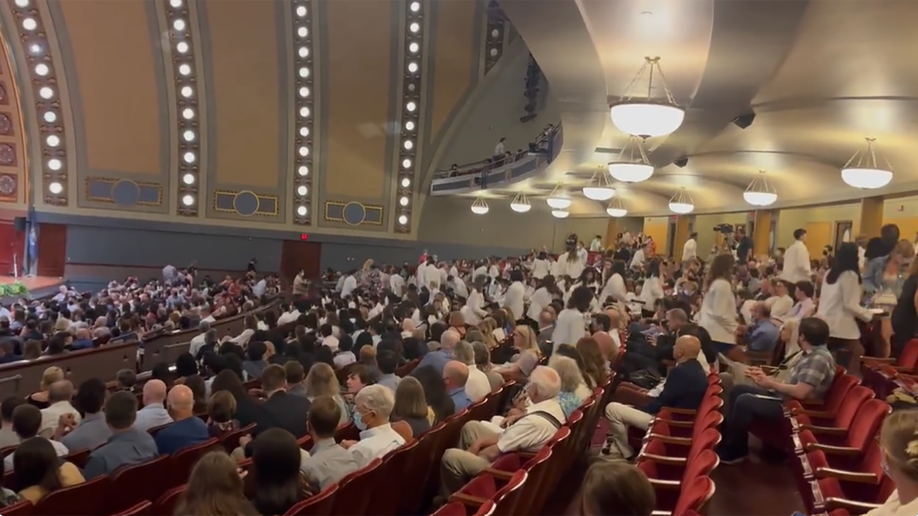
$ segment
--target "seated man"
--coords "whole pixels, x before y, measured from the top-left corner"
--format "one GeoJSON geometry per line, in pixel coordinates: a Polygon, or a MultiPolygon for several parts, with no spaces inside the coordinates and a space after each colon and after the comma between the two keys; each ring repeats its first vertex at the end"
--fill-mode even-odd
{"type": "Polygon", "coordinates": [[[688,409],[697,409],[701,402],[707,389],[707,372],[698,360],[701,349],[700,340],[695,336],[683,335],[677,339],[673,349],[673,355],[677,363],[667,375],[662,392],[656,397],[651,399],[643,410],[616,402],[610,403],[605,409],[605,414],[610,422],[610,431],[602,453],[611,457],[627,459],[634,454],[629,444],[627,428],[631,426],[646,430],[656,413],[664,407],[688,409]]]}
{"type": "Polygon", "coordinates": [[[177,385],[170,390],[167,398],[168,410],[174,422],[156,433],[154,437],[159,454],[172,454],[182,449],[208,440],[210,436],[206,423],[200,418],[194,415],[193,408],[194,401],[191,389],[184,385],[177,385]]]}
{"type": "Polygon", "coordinates": [[[473,477],[488,467],[503,454],[521,451],[536,452],[550,440],[566,420],[558,399],[561,383],[558,373],[547,366],[537,366],[531,374],[524,393],[528,398],[530,403],[524,414],[504,419],[502,431],[496,432],[492,424],[479,421],[470,421],[463,426],[458,448],[448,449],[443,456],[441,464],[442,490],[445,497],[458,490],[473,477]]]}
{"type": "Polygon", "coordinates": [[[454,413],[458,413],[468,407],[472,403],[470,398],[465,389],[469,375],[469,370],[468,366],[456,360],[452,360],[447,363],[443,370],[443,377],[447,393],[453,400],[455,409],[454,413]]]}
{"type": "MultiPolygon", "coordinates": [[[[45,439],[37,434],[43,419],[40,409],[28,403],[17,407],[13,410],[12,425],[15,432],[22,442],[32,438],[45,439]]],[[[63,457],[68,455],[69,451],[67,447],[58,441],[50,440],[58,457],[63,457]]],[[[4,471],[12,471],[13,467],[15,451],[4,458],[4,471]]]]}
{"type": "Polygon", "coordinates": [[[779,337],[780,331],[778,327],[773,321],[771,315],[771,311],[765,302],[757,302],[754,307],[752,312],[753,314],[754,324],[748,328],[742,340],[748,351],[757,352],[772,352],[777,345],[779,337]]]}
{"type": "Polygon", "coordinates": [[[60,423],[62,416],[72,417],[74,425],[80,424],[81,419],[81,415],[71,403],[74,391],[73,384],[67,380],[62,380],[53,383],[50,387],[48,396],[50,404],[47,408],[41,409],[42,418],[41,425],[39,432],[43,437],[49,438],[53,436],[60,423]]]}
{"type": "Polygon", "coordinates": [[[360,433],[360,441],[344,440],[340,445],[350,451],[356,462],[358,467],[364,467],[376,458],[380,458],[404,444],[406,440],[392,428],[389,419],[391,413],[394,407],[394,394],[390,388],[379,385],[370,385],[361,389],[355,397],[355,424],[359,420],[358,427],[364,427],[360,433]]]}
{"type": "Polygon", "coordinates": [[[314,399],[309,409],[307,421],[308,431],[313,440],[314,444],[308,457],[301,460],[300,470],[312,484],[318,486],[320,490],[339,481],[343,477],[359,468],[354,454],[336,443],[334,436],[341,417],[341,408],[332,396],[319,396],[314,399]]]}
{"type": "Polygon", "coordinates": [[[125,391],[119,391],[108,398],[105,403],[104,417],[110,431],[111,436],[106,443],[91,452],[84,469],[84,475],[87,480],[101,475],[111,474],[121,466],[140,464],[156,457],[158,452],[157,446],[153,438],[148,432],[135,428],[134,424],[137,416],[137,404],[134,395],[125,391]]]}
{"type": "Polygon", "coordinates": [[[744,459],[748,452],[748,430],[753,418],[776,420],[784,418],[783,401],[790,399],[822,399],[833,383],[836,371],[836,362],[826,346],[830,331],[827,323],[820,318],[808,317],[800,322],[798,340],[803,356],[793,367],[786,383],[769,376],[758,367],[749,367],[746,373],[757,385],[737,385],[730,389],[725,411],[727,418],[722,426],[723,440],[717,450],[723,464],[734,464],[744,459]]]}

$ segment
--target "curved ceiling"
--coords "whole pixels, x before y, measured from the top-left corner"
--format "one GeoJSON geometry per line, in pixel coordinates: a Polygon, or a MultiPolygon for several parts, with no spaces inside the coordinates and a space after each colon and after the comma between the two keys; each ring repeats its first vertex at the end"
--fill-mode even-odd
{"type": "Polygon", "coordinates": [[[545,195],[560,181],[575,195],[573,214],[603,214],[604,204],[579,197],[579,189],[598,171],[602,172],[628,138],[611,124],[608,107],[624,93],[647,56],[659,56],[668,87],[678,103],[687,108],[684,124],[672,135],[648,140],[648,154],[657,171],[648,182],[615,186],[632,215],[667,215],[668,199],[683,188],[693,199],[698,213],[749,210],[741,194],[762,169],[779,194],[775,208],[859,198],[865,193],[844,184],[838,171],[856,151],[865,149],[864,137],[876,138],[878,154],[889,161],[897,172],[891,184],[873,194],[918,190],[918,158],[909,145],[918,135],[918,69],[902,65],[918,42],[910,21],[918,18],[918,2],[907,0],[834,2],[830,0],[771,1],[697,0],[560,0],[549,2],[499,0],[502,9],[525,40],[562,105],[565,158],[539,177],[490,193],[499,197],[522,190],[534,197],[545,195]],[[753,124],[744,130],[732,123],[736,116],[755,112],[753,124]],[[682,157],[689,158],[682,168],[672,163],[682,157]]]}

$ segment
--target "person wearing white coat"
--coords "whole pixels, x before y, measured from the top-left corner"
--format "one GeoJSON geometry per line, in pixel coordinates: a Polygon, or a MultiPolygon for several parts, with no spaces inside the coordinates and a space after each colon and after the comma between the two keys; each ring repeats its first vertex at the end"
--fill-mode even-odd
{"type": "Polygon", "coordinates": [[[697,232],[692,232],[689,236],[683,247],[682,261],[685,262],[689,261],[693,259],[697,256],[697,232]]]}
{"type": "Polygon", "coordinates": [[[581,259],[580,255],[575,250],[566,252],[560,255],[553,268],[553,275],[557,278],[568,276],[574,281],[581,276],[586,265],[581,259]]]}
{"type": "Polygon", "coordinates": [[[536,259],[532,261],[531,272],[532,277],[540,280],[551,273],[552,263],[548,255],[545,251],[541,251],[536,259]]]}
{"type": "Polygon", "coordinates": [[[552,336],[554,351],[562,344],[576,345],[581,338],[588,336],[587,327],[589,312],[593,297],[592,291],[588,287],[583,286],[575,288],[566,308],[559,313],[552,336]]]}
{"type": "Polygon", "coordinates": [[[780,278],[791,283],[796,283],[800,281],[807,281],[811,280],[811,268],[809,251],[806,246],[806,239],[807,235],[805,229],[796,229],[794,233],[795,242],[785,250],[783,270],[781,274],[780,278]]]}
{"type": "Polygon", "coordinates": [[[507,289],[501,304],[501,307],[509,310],[514,320],[519,320],[523,318],[525,314],[524,307],[524,301],[525,287],[523,283],[524,277],[523,272],[519,270],[511,270],[510,277],[511,284],[507,289]]]}
{"type": "Polygon", "coordinates": [[[835,356],[848,355],[848,363],[837,359],[840,364],[848,367],[848,371],[857,371],[864,349],[860,342],[860,330],[857,323],[857,318],[867,323],[873,319],[873,313],[860,305],[863,293],[858,265],[858,250],[856,244],[848,242],[841,245],[837,251],[833,268],[826,274],[819,298],[816,316],[825,320],[830,327],[829,347],[835,356]]]}
{"type": "Polygon", "coordinates": [[[738,327],[736,299],[731,282],[731,277],[735,259],[729,254],[719,254],[713,259],[708,272],[708,289],[704,297],[698,316],[698,324],[708,331],[718,352],[727,355],[736,348],[736,331],[738,327]]]}
{"type": "Polygon", "coordinates": [[[613,298],[614,302],[623,303],[627,303],[627,287],[624,279],[625,271],[625,267],[624,262],[617,260],[612,263],[611,273],[602,290],[599,297],[601,303],[605,303],[609,297],[613,298]]]}
{"type": "Polygon", "coordinates": [[[644,281],[639,298],[643,302],[642,311],[642,317],[653,317],[655,309],[655,305],[656,301],[663,298],[665,294],[662,282],[660,278],[660,263],[658,259],[653,259],[648,263],[647,270],[647,276],[644,281]]]}
{"type": "Polygon", "coordinates": [[[482,308],[486,303],[481,289],[483,284],[484,278],[482,275],[473,280],[473,287],[467,299],[464,307],[460,310],[465,320],[466,324],[474,326],[478,325],[484,317],[487,317],[488,312],[482,308]]]}

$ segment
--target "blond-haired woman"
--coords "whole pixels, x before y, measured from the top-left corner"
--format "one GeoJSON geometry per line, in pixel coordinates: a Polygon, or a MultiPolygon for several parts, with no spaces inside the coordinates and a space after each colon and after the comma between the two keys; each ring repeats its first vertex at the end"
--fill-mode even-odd
{"type": "Polygon", "coordinates": [[[343,424],[349,421],[349,412],[346,402],[340,394],[341,388],[336,376],[335,372],[330,365],[320,362],[316,362],[310,369],[304,381],[306,389],[306,396],[310,401],[314,400],[317,396],[328,395],[334,399],[341,409],[341,418],[338,424],[343,424]]]}
{"type": "Polygon", "coordinates": [[[47,408],[50,404],[49,397],[49,390],[51,385],[64,379],[64,372],[60,367],[52,366],[44,370],[40,384],[40,390],[31,394],[27,398],[28,403],[41,409],[47,408]]]}
{"type": "Polygon", "coordinates": [[[519,352],[510,363],[494,368],[494,371],[507,378],[522,382],[527,382],[529,376],[538,364],[541,358],[541,353],[537,343],[535,333],[530,326],[520,325],[514,329],[512,347],[519,352]]]}
{"type": "Polygon", "coordinates": [[[494,349],[500,344],[494,335],[494,331],[497,327],[497,323],[495,319],[491,317],[487,317],[479,323],[478,327],[484,337],[483,342],[487,345],[489,349],[494,349]]]}
{"type": "Polygon", "coordinates": [[[558,400],[564,413],[565,417],[569,417],[591,394],[591,389],[587,386],[580,368],[574,359],[560,355],[553,355],[549,361],[548,366],[556,371],[560,378],[561,384],[561,388],[558,396],[558,400]]]}
{"type": "Polygon", "coordinates": [[[901,516],[918,514],[918,414],[914,411],[897,411],[887,417],[881,429],[879,443],[883,453],[883,464],[886,473],[896,486],[896,491],[879,507],[868,512],[866,516],[901,516]]]}
{"type": "MultiPolygon", "coordinates": [[[[898,242],[888,256],[872,260],[868,266],[863,279],[865,292],[868,296],[872,295],[871,302],[874,307],[882,309],[888,314],[892,313],[895,309],[907,278],[911,275],[909,267],[915,256],[914,246],[910,241],[902,239],[898,242]]],[[[879,352],[881,357],[889,357],[891,350],[891,340],[893,329],[890,316],[885,316],[881,319],[880,326],[881,342],[882,348],[879,352]]]]}

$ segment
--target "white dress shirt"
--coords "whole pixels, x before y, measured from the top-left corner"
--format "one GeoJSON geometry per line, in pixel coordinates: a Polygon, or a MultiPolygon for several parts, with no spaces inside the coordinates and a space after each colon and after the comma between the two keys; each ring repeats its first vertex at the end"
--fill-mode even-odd
{"type": "Polygon", "coordinates": [[[348,275],[345,279],[342,285],[341,292],[341,297],[343,298],[349,296],[357,287],[357,283],[356,278],[352,275],[348,275]]]}
{"type": "Polygon", "coordinates": [[[695,258],[697,253],[697,241],[693,238],[689,238],[685,243],[683,248],[682,261],[688,261],[695,258]]]}
{"type": "Polygon", "coordinates": [[[481,319],[487,316],[487,312],[482,309],[484,302],[484,297],[479,293],[477,289],[473,289],[467,298],[465,306],[460,310],[467,324],[472,325],[478,325],[481,321],[481,319]]]}
{"type": "Polygon", "coordinates": [[[788,247],[785,253],[783,270],[780,278],[786,281],[794,283],[801,281],[807,281],[811,279],[811,269],[809,252],[805,244],[802,241],[798,240],[788,247]]]}
{"type": "Polygon", "coordinates": [[[630,264],[630,268],[639,268],[643,266],[645,259],[643,248],[639,248],[635,253],[632,259],[630,264]]]}
{"type": "Polygon", "coordinates": [[[349,448],[359,468],[365,467],[376,458],[380,458],[389,452],[405,444],[404,438],[391,428],[391,424],[388,423],[377,427],[360,432],[360,441],[349,448]]]}
{"type": "MultiPolygon", "coordinates": [[[[66,457],[70,451],[65,445],[57,441],[50,439],[48,439],[55,451],[57,457],[66,457]]],[[[7,472],[13,471],[14,467],[14,459],[15,451],[4,458],[4,471],[7,472]]],[[[33,437],[36,438],[44,438],[42,437],[33,437]]]]}
{"type": "MultiPolygon", "coordinates": [[[[496,445],[501,453],[509,453],[517,451],[537,451],[543,446],[554,436],[558,429],[547,419],[538,415],[536,416],[526,416],[521,418],[515,423],[502,431],[496,445]]],[[[566,422],[566,418],[556,398],[529,405],[526,409],[527,415],[536,412],[545,412],[552,415],[562,424],[566,422]]]]}
{"type": "Polygon", "coordinates": [[[77,425],[81,422],[81,417],[79,413],[69,401],[60,401],[52,404],[48,407],[41,410],[41,422],[39,430],[39,434],[48,437],[52,436],[57,429],[60,417],[66,414],[73,414],[77,425]]]}
{"type": "Polygon", "coordinates": [[[794,306],[794,300],[788,295],[783,296],[772,296],[765,301],[767,307],[769,307],[772,319],[776,319],[783,322],[793,310],[794,306]]]}
{"type": "Polygon", "coordinates": [[[290,323],[295,322],[301,314],[295,307],[288,312],[283,313],[278,317],[277,324],[282,325],[290,323]]]}
{"type": "Polygon", "coordinates": [[[462,279],[457,276],[453,276],[453,284],[452,284],[455,294],[463,298],[468,298],[469,294],[467,287],[465,283],[462,279]]]}
{"type": "Polygon", "coordinates": [[[552,339],[555,349],[562,344],[576,345],[580,338],[586,336],[586,329],[584,314],[575,309],[568,308],[561,311],[558,316],[555,328],[552,335],[552,339]]]}
{"type": "Polygon", "coordinates": [[[830,330],[830,337],[851,340],[860,338],[860,332],[855,319],[860,319],[866,322],[871,320],[873,315],[870,311],[861,306],[862,287],[858,281],[857,273],[851,271],[843,271],[834,283],[823,282],[818,304],[817,316],[823,319],[828,323],[830,330]]]}
{"type": "Polygon", "coordinates": [[[469,370],[468,378],[464,390],[473,403],[481,400],[491,392],[490,381],[485,373],[478,369],[476,365],[472,364],[468,366],[469,370]]]}
{"type": "Polygon", "coordinates": [[[652,276],[645,279],[640,295],[639,299],[644,301],[643,310],[652,311],[654,310],[655,302],[659,299],[663,298],[665,293],[663,287],[662,282],[659,277],[652,276]]]}
{"type": "Polygon", "coordinates": [[[511,311],[511,316],[514,320],[521,319],[525,313],[524,308],[524,299],[525,287],[520,281],[514,281],[508,288],[501,306],[511,311]]]}
{"type": "Polygon", "coordinates": [[[600,302],[604,303],[607,298],[611,296],[616,302],[626,302],[627,290],[625,282],[621,275],[615,272],[608,280],[602,290],[599,297],[600,302]]]}
{"type": "Polygon", "coordinates": [[[737,319],[737,310],[735,298],[730,282],[719,277],[712,282],[703,300],[698,319],[699,325],[707,330],[713,341],[734,345],[736,341],[735,332],[738,326],[737,319]]]}
{"type": "MultiPolygon", "coordinates": [[[[205,333],[202,333],[191,339],[189,347],[189,353],[196,357],[198,352],[205,343],[205,333]]],[[[280,324],[280,321],[277,322],[280,324]]]]}
{"type": "Polygon", "coordinates": [[[391,292],[399,296],[403,295],[403,290],[405,286],[405,281],[400,274],[392,274],[389,279],[389,283],[391,292]]]}

